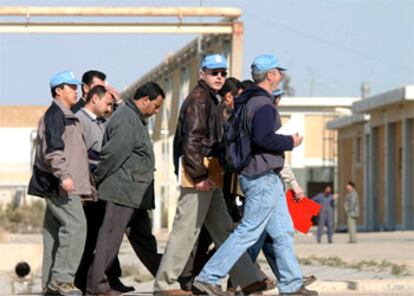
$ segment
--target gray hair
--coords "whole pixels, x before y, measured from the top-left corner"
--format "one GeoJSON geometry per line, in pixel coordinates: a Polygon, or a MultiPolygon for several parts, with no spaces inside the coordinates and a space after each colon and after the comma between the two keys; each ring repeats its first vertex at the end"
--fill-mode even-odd
{"type": "Polygon", "coordinates": [[[267,72],[270,72],[268,71],[262,71],[252,70],[251,74],[252,76],[252,78],[256,84],[260,83],[264,81],[265,81],[267,72]]]}

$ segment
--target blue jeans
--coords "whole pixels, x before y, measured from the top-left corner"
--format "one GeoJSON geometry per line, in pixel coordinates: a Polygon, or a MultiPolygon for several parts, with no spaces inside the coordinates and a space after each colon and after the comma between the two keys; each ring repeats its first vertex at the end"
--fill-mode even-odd
{"type": "Polygon", "coordinates": [[[269,236],[265,230],[253,246],[248,249],[248,252],[252,260],[252,261],[257,262],[256,261],[261,250],[263,250],[263,252],[268,263],[276,277],[278,281],[280,281],[280,277],[279,270],[277,266],[276,257],[273,246],[273,241],[270,235],[269,236]]]}
{"type": "Polygon", "coordinates": [[[266,231],[273,240],[272,244],[279,272],[278,290],[282,293],[291,293],[297,291],[302,285],[302,274],[294,253],[293,246],[293,224],[288,211],[287,205],[282,183],[279,177],[272,171],[255,178],[252,178],[244,176],[240,176],[240,182],[241,188],[246,195],[245,210],[244,215],[240,224],[220,247],[204,267],[195,281],[205,282],[216,285],[220,285],[222,279],[227,275],[229,271],[241,255],[249,249],[259,238],[266,231]]]}

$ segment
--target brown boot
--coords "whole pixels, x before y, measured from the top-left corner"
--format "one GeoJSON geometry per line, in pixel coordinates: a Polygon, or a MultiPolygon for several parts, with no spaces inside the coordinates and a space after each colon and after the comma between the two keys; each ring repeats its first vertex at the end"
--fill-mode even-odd
{"type": "Polygon", "coordinates": [[[192,295],[192,293],[191,291],[187,291],[179,289],[175,289],[173,290],[168,290],[158,291],[154,291],[154,293],[152,294],[159,296],[187,296],[192,295]]]}
{"type": "Polygon", "coordinates": [[[242,292],[246,295],[265,291],[270,290],[275,288],[275,286],[276,286],[274,281],[268,278],[265,279],[260,281],[258,281],[253,283],[243,288],[242,287],[242,292]]]}

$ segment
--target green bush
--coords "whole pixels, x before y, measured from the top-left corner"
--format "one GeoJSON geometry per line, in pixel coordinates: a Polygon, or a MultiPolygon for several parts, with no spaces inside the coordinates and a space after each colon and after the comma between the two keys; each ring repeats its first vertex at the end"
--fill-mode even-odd
{"type": "Polygon", "coordinates": [[[45,209],[45,205],[43,200],[34,200],[29,204],[25,204],[19,207],[14,207],[12,203],[6,204],[7,205],[0,204],[0,227],[9,232],[30,233],[39,232],[42,226],[43,222],[43,218],[45,209]]]}

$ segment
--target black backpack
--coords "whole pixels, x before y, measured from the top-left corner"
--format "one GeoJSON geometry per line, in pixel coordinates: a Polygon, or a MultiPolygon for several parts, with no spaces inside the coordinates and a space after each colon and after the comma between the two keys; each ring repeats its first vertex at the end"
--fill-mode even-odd
{"type": "Polygon", "coordinates": [[[226,122],[224,124],[224,130],[222,142],[223,147],[222,152],[222,165],[225,170],[238,173],[246,167],[252,158],[251,143],[250,135],[248,131],[247,122],[247,110],[246,106],[248,99],[242,103],[237,105],[226,122]]]}

